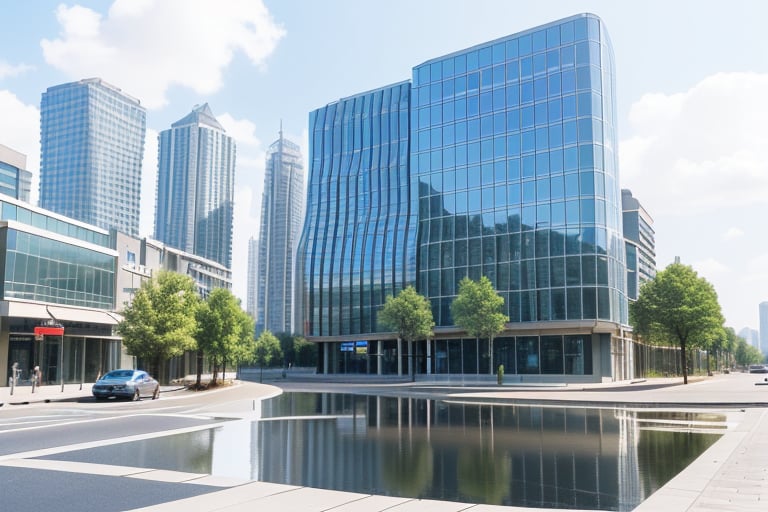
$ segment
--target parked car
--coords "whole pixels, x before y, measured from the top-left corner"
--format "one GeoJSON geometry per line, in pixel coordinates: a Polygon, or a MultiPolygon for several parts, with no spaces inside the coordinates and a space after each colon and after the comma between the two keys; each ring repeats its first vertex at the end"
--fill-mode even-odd
{"type": "Polygon", "coordinates": [[[749,366],[749,373],[768,373],[768,366],[767,366],[760,364],[754,364],[749,366]]]}
{"type": "Polygon", "coordinates": [[[94,383],[92,390],[93,396],[97,399],[103,399],[111,397],[138,400],[143,396],[151,396],[153,400],[159,398],[159,383],[146,372],[141,370],[123,369],[117,369],[107,373],[94,383]]]}

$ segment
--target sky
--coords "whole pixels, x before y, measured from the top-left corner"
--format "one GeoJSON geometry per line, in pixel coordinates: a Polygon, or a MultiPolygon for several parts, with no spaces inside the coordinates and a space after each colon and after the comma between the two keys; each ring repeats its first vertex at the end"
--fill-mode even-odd
{"type": "Polygon", "coordinates": [[[36,199],[39,168],[39,113],[41,94],[50,86],[97,76],[141,101],[147,110],[147,132],[142,182],[141,236],[153,236],[158,133],[206,101],[237,145],[233,256],[233,292],[246,303],[247,239],[258,236],[266,150],[277,138],[282,123],[284,136],[300,145],[307,159],[308,112],[344,97],[411,78],[412,68],[426,60],[582,12],[593,12],[605,21],[615,52],[621,188],[629,188],[654,219],[658,269],[662,269],[679,257],[715,287],[728,327],[758,329],[758,304],[768,300],[768,35],[763,23],[768,17],[768,3],[761,0],[693,1],[648,0],[640,2],[557,0],[369,0],[134,0],[62,2],[58,0],[0,0],[0,143],[27,155],[27,168],[33,172],[33,203],[36,199]]]}

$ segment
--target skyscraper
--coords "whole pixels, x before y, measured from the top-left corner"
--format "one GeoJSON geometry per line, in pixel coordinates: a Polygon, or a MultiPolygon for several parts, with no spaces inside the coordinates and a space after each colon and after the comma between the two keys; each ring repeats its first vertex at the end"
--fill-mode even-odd
{"type": "Polygon", "coordinates": [[[96,77],[51,87],[42,95],[41,112],[40,207],[106,229],[114,228],[132,236],[138,236],[140,208],[141,173],[146,127],[146,112],[138,100],[127,95],[117,88],[96,77]]]}
{"type": "Polygon", "coordinates": [[[279,139],[271,145],[267,153],[259,241],[258,269],[258,291],[256,325],[257,332],[264,330],[275,332],[293,332],[294,256],[302,221],[304,198],[304,168],[299,146],[283,137],[281,128],[279,139]]]}
{"type": "Polygon", "coordinates": [[[193,109],[191,113],[172,125],[171,129],[162,131],[159,136],[158,182],[155,215],[155,238],[164,243],[195,255],[210,259],[231,269],[234,181],[236,146],[234,140],[225,134],[225,130],[215,118],[207,103],[193,109]]]}
{"type": "Polygon", "coordinates": [[[257,239],[250,237],[248,244],[247,296],[247,304],[246,311],[255,320],[257,313],[258,274],[258,251],[259,245],[257,239]]]}
{"type": "Polygon", "coordinates": [[[768,302],[763,302],[759,304],[759,349],[764,355],[768,355],[768,302]]]}
{"type": "Polygon", "coordinates": [[[407,361],[415,363],[417,373],[490,374],[502,363],[506,372],[542,380],[550,378],[600,382],[603,378],[624,379],[631,375],[631,342],[626,333],[628,318],[625,257],[616,148],[613,51],[601,19],[585,13],[433,59],[413,68],[413,80],[343,99],[310,113],[310,171],[307,213],[299,257],[304,335],[321,345],[321,372],[403,373],[407,361]],[[494,341],[472,338],[453,322],[450,307],[462,278],[477,279],[486,275],[501,296],[510,322],[494,341]],[[430,300],[436,325],[434,339],[420,341],[408,354],[399,339],[376,321],[383,299],[411,283],[430,300]]]}

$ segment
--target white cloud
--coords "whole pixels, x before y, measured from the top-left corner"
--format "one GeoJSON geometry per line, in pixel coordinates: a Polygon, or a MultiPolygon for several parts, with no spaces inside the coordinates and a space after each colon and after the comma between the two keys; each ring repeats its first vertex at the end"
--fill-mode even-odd
{"type": "Polygon", "coordinates": [[[744,232],[740,229],[735,227],[731,227],[724,233],[723,238],[725,240],[733,240],[744,236],[744,232]]]}
{"type": "Polygon", "coordinates": [[[709,280],[714,276],[730,273],[731,269],[726,265],[719,261],[713,258],[709,258],[695,262],[692,265],[699,275],[704,277],[709,280]]]}
{"type": "Polygon", "coordinates": [[[632,106],[629,118],[631,137],[621,143],[620,154],[622,185],[630,188],[654,216],[669,214],[691,215],[725,207],[768,202],[768,159],[765,155],[765,142],[768,138],[768,125],[764,121],[768,115],[768,74],[748,73],[720,73],[706,78],[685,92],[670,95],[658,94],[645,95],[632,106]]]}
{"type": "Polygon", "coordinates": [[[44,57],[49,64],[70,76],[73,80],[98,76],[136,97],[149,109],[159,108],[167,103],[166,95],[169,88],[176,85],[188,88],[204,96],[221,89],[224,71],[237,52],[243,52],[256,67],[262,67],[286,31],[274,21],[261,0],[219,0],[215,2],[200,0],[116,0],[105,17],[86,7],[60,5],[55,13],[62,29],[58,38],[41,40],[44,57]]]}
{"type": "Polygon", "coordinates": [[[39,142],[40,130],[40,114],[37,107],[25,104],[11,92],[4,90],[0,90],[0,111],[2,115],[0,121],[0,143],[27,156],[27,169],[33,173],[31,197],[31,203],[36,204],[38,196],[40,146],[39,142]]]}
{"type": "Polygon", "coordinates": [[[34,69],[30,66],[25,64],[11,65],[4,61],[0,60],[0,80],[9,77],[14,77],[20,75],[29,70],[34,69]]]}
{"type": "Polygon", "coordinates": [[[229,113],[225,113],[217,117],[217,119],[225,129],[228,135],[236,140],[238,148],[238,153],[242,146],[260,146],[261,143],[255,134],[256,126],[252,121],[245,119],[240,120],[236,119],[229,113]]]}

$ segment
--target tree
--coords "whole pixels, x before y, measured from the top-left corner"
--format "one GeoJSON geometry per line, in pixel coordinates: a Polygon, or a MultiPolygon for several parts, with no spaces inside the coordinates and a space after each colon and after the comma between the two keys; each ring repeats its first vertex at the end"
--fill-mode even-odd
{"type": "Polygon", "coordinates": [[[162,271],[154,278],[143,282],[130,305],[126,307],[123,313],[124,320],[117,327],[118,333],[122,336],[124,345],[128,353],[154,364],[153,372],[161,380],[161,373],[164,362],[173,357],[181,355],[186,351],[196,349],[195,333],[197,326],[195,315],[200,300],[192,277],[168,271],[162,271]]]}
{"type": "Polygon", "coordinates": [[[269,365],[274,360],[280,360],[282,357],[279,340],[268,330],[264,330],[260,335],[255,344],[254,361],[260,366],[260,382],[263,382],[263,368],[269,365]]]}
{"type": "Polygon", "coordinates": [[[253,353],[254,344],[253,335],[253,320],[241,309],[239,301],[230,290],[223,288],[217,288],[212,291],[198,309],[196,317],[198,324],[197,340],[198,346],[197,386],[200,386],[202,367],[202,355],[205,354],[213,364],[212,384],[216,385],[219,368],[225,373],[227,360],[235,364],[251,357],[253,353]]]}
{"type": "Polygon", "coordinates": [[[278,339],[282,353],[283,359],[283,367],[288,367],[290,363],[293,363],[295,358],[294,341],[294,337],[290,333],[284,332],[279,333],[274,334],[278,339]]]}
{"type": "Polygon", "coordinates": [[[317,367],[318,351],[317,344],[312,342],[307,341],[303,336],[294,336],[294,348],[295,356],[294,365],[302,367],[317,367]]]}
{"type": "MultiPolygon", "coordinates": [[[[398,332],[398,337],[407,342],[409,354],[413,355],[413,341],[429,338],[435,325],[429,300],[417,292],[413,286],[408,286],[400,291],[397,297],[387,296],[385,303],[378,316],[380,323],[398,332]]],[[[409,361],[410,373],[415,378],[415,365],[412,357],[409,361]]]]}
{"type": "Polygon", "coordinates": [[[743,366],[747,366],[751,364],[757,364],[763,362],[764,357],[760,350],[753,346],[747,343],[745,339],[737,337],[735,342],[734,353],[734,357],[736,364],[743,366]]]}
{"type": "Polygon", "coordinates": [[[502,311],[504,299],[496,293],[491,282],[486,276],[482,276],[478,282],[465,277],[460,281],[458,294],[451,305],[451,311],[454,323],[462,328],[471,336],[478,338],[489,338],[490,372],[494,372],[492,356],[493,352],[493,338],[503,330],[506,323],[510,320],[502,311]]]}
{"type": "Polygon", "coordinates": [[[654,279],[643,284],[640,290],[638,300],[630,304],[631,321],[637,333],[643,336],[660,337],[676,340],[680,347],[684,384],[688,382],[686,350],[689,345],[700,345],[716,338],[724,322],[716,292],[711,284],[701,277],[689,266],[678,263],[673,263],[657,274],[654,279]]]}

